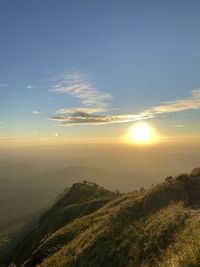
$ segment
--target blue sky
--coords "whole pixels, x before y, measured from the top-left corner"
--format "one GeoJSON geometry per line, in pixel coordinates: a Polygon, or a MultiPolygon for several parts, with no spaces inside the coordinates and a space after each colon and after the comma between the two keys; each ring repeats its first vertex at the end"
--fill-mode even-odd
{"type": "Polygon", "coordinates": [[[59,0],[55,1],[23,0],[18,1],[0,0],[0,31],[1,35],[0,54],[0,136],[22,138],[37,136],[54,136],[57,132],[59,136],[68,137],[109,136],[121,134],[125,128],[137,118],[144,119],[144,115],[165,135],[199,135],[199,125],[200,93],[192,90],[200,88],[200,35],[199,31],[200,19],[199,13],[200,7],[200,1],[148,1],[110,0],[106,1],[88,0],[81,1],[59,0]],[[176,108],[180,104],[185,108],[176,108]],[[61,113],[57,111],[61,109],[66,109],[61,113]],[[173,127],[181,124],[184,127],[173,127]],[[59,127],[60,123],[66,127],[59,127]],[[160,106],[162,110],[157,111],[160,106]]]}

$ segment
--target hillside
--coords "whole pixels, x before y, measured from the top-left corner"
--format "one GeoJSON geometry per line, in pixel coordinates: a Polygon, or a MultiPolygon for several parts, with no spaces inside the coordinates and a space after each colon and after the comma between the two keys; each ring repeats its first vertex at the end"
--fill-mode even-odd
{"type": "Polygon", "coordinates": [[[18,246],[13,254],[11,262],[17,266],[30,267],[38,266],[43,267],[111,267],[115,266],[122,267],[165,267],[169,266],[180,267],[200,267],[200,212],[198,208],[200,204],[200,169],[195,169],[189,174],[182,174],[174,178],[168,177],[166,181],[147,190],[142,190],[124,194],[107,190],[95,184],[84,182],[74,184],[66,194],[59,199],[50,209],[43,214],[37,228],[31,231],[18,246]]]}
{"type": "MultiPolygon", "coordinates": [[[[20,235],[19,232],[24,231],[24,226],[31,221],[34,216],[40,215],[43,210],[50,206],[55,202],[56,196],[62,192],[64,188],[70,187],[75,183],[83,179],[89,179],[111,190],[118,188],[123,192],[128,190],[129,186],[134,189],[139,188],[144,184],[144,186],[150,186],[153,181],[153,175],[147,172],[141,171],[134,171],[130,172],[122,170],[113,170],[80,166],[66,166],[65,168],[57,169],[53,169],[53,166],[47,169],[45,164],[41,164],[42,167],[34,163],[31,164],[25,163],[18,163],[5,165],[0,167],[0,212],[1,216],[0,223],[0,238],[6,236],[13,240],[14,238],[16,241],[16,236],[20,235]],[[144,179],[149,182],[143,183],[144,179]]],[[[0,262],[5,253],[4,252],[4,248],[0,247],[0,262]]]]}

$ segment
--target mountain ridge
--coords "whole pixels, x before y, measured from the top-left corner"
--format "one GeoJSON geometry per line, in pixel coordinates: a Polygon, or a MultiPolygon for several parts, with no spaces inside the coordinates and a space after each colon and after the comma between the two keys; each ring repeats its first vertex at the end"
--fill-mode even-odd
{"type": "MultiPolygon", "coordinates": [[[[199,210],[194,208],[200,207],[200,169],[196,168],[189,174],[182,174],[176,177],[167,177],[166,181],[147,190],[143,189],[135,191],[131,193],[121,194],[118,191],[112,192],[101,187],[94,183],[83,182],[74,184],[64,196],[60,199],[46,212],[42,215],[38,227],[26,236],[15,252],[12,260],[17,266],[30,267],[38,266],[43,267],[53,266],[58,267],[109,267],[113,266],[126,267],[138,266],[139,267],[169,266],[182,267],[197,267],[200,262],[195,254],[193,249],[189,256],[185,253],[185,258],[180,258],[176,252],[176,247],[180,243],[180,239],[187,236],[187,240],[182,240],[182,244],[187,241],[192,244],[189,240],[200,232],[200,223],[199,210]],[[191,228],[191,235],[188,236],[187,230],[191,228]],[[184,261],[187,261],[187,265],[184,265],[184,261]],[[166,257],[170,253],[171,256],[166,257]]],[[[198,246],[200,252],[200,241],[195,248],[198,246]]],[[[185,249],[181,247],[180,251],[185,249]]]]}

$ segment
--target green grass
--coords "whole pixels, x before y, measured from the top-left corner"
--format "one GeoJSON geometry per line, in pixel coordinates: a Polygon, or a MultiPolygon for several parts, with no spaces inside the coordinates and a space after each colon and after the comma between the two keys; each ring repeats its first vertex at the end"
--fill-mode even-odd
{"type": "Polygon", "coordinates": [[[200,222],[199,218],[194,218],[189,221],[189,222],[183,231],[179,234],[177,236],[173,245],[165,252],[164,259],[163,261],[157,263],[156,267],[166,267],[170,266],[177,267],[199,267],[200,265],[200,222]]]}
{"type": "Polygon", "coordinates": [[[191,212],[191,208],[195,206],[199,207],[200,203],[200,182],[199,169],[196,170],[190,174],[182,174],[173,179],[168,177],[167,181],[148,190],[137,191],[122,195],[117,192],[111,192],[94,184],[80,183],[76,184],[50,209],[42,216],[38,228],[30,233],[18,248],[13,259],[17,266],[30,267],[132,267],[200,267],[200,218],[197,212],[191,212]]]}

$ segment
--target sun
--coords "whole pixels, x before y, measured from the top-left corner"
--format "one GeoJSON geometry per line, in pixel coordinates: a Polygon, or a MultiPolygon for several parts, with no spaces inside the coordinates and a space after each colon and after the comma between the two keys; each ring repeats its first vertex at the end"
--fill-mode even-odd
{"type": "Polygon", "coordinates": [[[152,135],[150,126],[147,124],[142,123],[144,124],[139,124],[133,127],[132,126],[131,132],[131,136],[134,141],[139,142],[147,142],[151,140],[152,139],[152,135]]]}
{"type": "Polygon", "coordinates": [[[129,131],[129,140],[134,143],[139,144],[149,144],[154,142],[155,140],[155,132],[153,128],[147,123],[139,123],[132,126],[129,131]]]}

